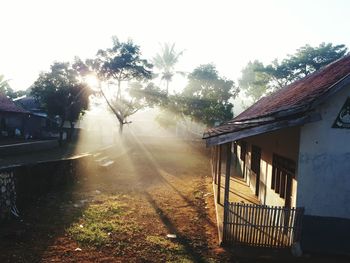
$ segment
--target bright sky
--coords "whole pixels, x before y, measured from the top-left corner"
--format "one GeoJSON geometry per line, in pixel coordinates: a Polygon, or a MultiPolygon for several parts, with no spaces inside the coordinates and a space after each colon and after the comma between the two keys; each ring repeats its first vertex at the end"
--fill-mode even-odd
{"type": "Polygon", "coordinates": [[[240,76],[240,72],[249,60],[259,59],[267,64],[277,57],[282,58],[291,53],[304,44],[318,45],[322,42],[331,42],[335,44],[345,44],[350,47],[349,21],[350,1],[334,0],[292,0],[288,1],[276,0],[237,1],[231,0],[183,0],[110,0],[56,0],[7,0],[0,3],[1,11],[0,74],[5,75],[14,89],[26,89],[35,81],[40,71],[48,70],[53,61],[70,61],[77,55],[83,58],[94,57],[98,49],[111,47],[111,35],[116,35],[123,41],[130,38],[141,47],[144,57],[151,58],[159,51],[159,43],[175,42],[177,48],[186,50],[178,66],[179,70],[192,71],[197,65],[213,62],[221,74],[236,81],[240,76]]]}

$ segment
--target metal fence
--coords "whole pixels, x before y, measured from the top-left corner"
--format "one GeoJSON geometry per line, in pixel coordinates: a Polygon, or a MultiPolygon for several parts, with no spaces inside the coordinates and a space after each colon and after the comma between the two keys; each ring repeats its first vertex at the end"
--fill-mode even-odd
{"type": "Polygon", "coordinates": [[[299,242],[300,238],[304,208],[291,208],[272,206],[259,205],[235,203],[227,203],[225,206],[223,233],[223,240],[224,244],[243,245],[262,247],[283,248],[291,247],[295,242],[299,242]]]}

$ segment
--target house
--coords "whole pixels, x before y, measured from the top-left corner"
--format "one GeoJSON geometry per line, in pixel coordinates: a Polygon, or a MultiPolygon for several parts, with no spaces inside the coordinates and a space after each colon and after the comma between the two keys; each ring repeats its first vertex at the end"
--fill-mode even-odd
{"type": "Polygon", "coordinates": [[[53,137],[53,134],[57,133],[57,123],[49,118],[48,115],[35,98],[31,96],[22,96],[13,100],[18,106],[26,110],[30,113],[25,120],[25,133],[32,138],[40,139],[53,137]]]}
{"type": "MultiPolygon", "coordinates": [[[[206,131],[203,136],[207,145],[213,149],[212,159],[214,176],[217,175],[222,150],[226,149],[224,164],[226,164],[225,185],[225,217],[230,211],[229,189],[230,176],[234,175],[239,176],[248,184],[252,192],[259,200],[262,207],[282,207],[283,211],[293,211],[287,209],[302,208],[304,212],[299,223],[301,227],[300,243],[303,250],[308,251],[339,253],[350,253],[350,164],[350,55],[338,60],[310,75],[279,90],[268,96],[264,97],[232,120],[206,131]]],[[[293,224],[297,221],[290,217],[289,212],[284,212],[284,216],[293,224]]],[[[270,220],[271,224],[275,223],[275,218],[270,220]]],[[[251,225],[248,220],[245,225],[251,225]]]]}
{"type": "Polygon", "coordinates": [[[0,137],[14,137],[19,130],[23,134],[25,127],[24,123],[26,118],[28,117],[29,112],[18,106],[3,94],[0,93],[0,137]]]}

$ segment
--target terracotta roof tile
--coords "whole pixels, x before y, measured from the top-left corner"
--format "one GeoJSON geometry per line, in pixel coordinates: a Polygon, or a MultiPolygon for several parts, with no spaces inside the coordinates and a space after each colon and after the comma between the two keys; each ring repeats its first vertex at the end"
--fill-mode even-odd
{"type": "Polygon", "coordinates": [[[12,101],[3,94],[0,93],[0,113],[1,111],[6,112],[25,113],[29,113],[27,111],[18,106],[12,101]]]}
{"type": "Polygon", "coordinates": [[[217,127],[212,128],[205,132],[203,138],[207,138],[218,135],[237,131],[257,126],[266,123],[270,117],[287,110],[298,109],[303,109],[328,92],[337,82],[350,75],[350,55],[336,61],[298,81],[292,83],[268,96],[264,97],[233,119],[217,127]],[[253,120],[257,120],[257,123],[249,123],[253,120]]]}
{"type": "Polygon", "coordinates": [[[294,82],[287,86],[275,92],[269,96],[264,97],[233,119],[235,121],[239,121],[262,117],[268,115],[288,109],[301,107],[309,104],[319,97],[321,95],[327,92],[330,87],[337,82],[349,74],[350,74],[350,56],[347,56],[330,64],[318,71],[298,81],[294,82]]]}

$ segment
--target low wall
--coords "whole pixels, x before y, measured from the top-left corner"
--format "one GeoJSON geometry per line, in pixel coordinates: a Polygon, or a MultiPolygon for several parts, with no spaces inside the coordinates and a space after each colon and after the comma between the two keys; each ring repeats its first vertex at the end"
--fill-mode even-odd
{"type": "Polygon", "coordinates": [[[25,205],[32,202],[36,199],[50,192],[68,185],[72,185],[84,170],[81,169],[92,163],[90,154],[76,158],[49,161],[23,165],[0,168],[0,219],[6,219],[17,216],[17,215],[25,205]]]}
{"type": "Polygon", "coordinates": [[[304,215],[303,220],[301,243],[302,249],[306,252],[322,253],[335,254],[343,254],[350,255],[350,241],[349,237],[350,229],[350,219],[339,218],[331,217],[325,217],[304,215]]]}
{"type": "Polygon", "coordinates": [[[59,146],[58,140],[46,140],[44,141],[36,141],[19,143],[6,145],[1,145],[0,148],[0,156],[10,155],[14,154],[18,154],[37,151],[45,150],[55,148],[59,146]]]}

